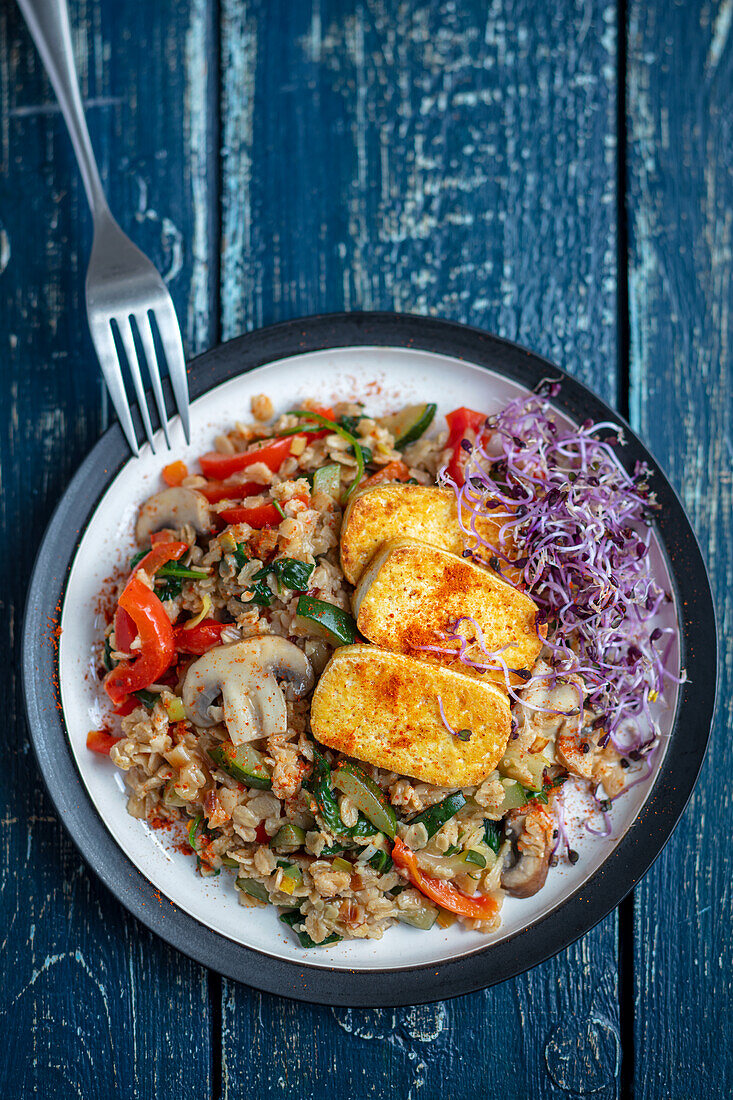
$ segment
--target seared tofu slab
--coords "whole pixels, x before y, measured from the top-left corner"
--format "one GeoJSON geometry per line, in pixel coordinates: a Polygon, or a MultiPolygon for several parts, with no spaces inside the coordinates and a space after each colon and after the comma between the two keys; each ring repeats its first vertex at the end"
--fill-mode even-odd
{"type": "MultiPolygon", "coordinates": [[[[471,541],[459,525],[456,496],[453,490],[439,487],[404,484],[383,484],[354,495],[344,514],[341,535],[341,563],[344,574],[350,583],[356,584],[365,567],[384,543],[400,537],[408,537],[456,554],[462,553],[465,538],[470,549],[471,541]]],[[[497,543],[499,526],[509,517],[499,508],[495,518],[480,520],[477,527],[479,535],[490,543],[497,543]]],[[[470,530],[468,514],[463,521],[470,530]]]]}
{"type": "Polygon", "coordinates": [[[369,645],[355,645],[338,648],[317,683],[311,706],[311,728],[317,740],[333,749],[370,764],[427,782],[448,787],[463,787],[479,783],[492,772],[503,755],[510,733],[511,720],[507,696],[494,684],[369,645]],[[463,740],[448,729],[463,733],[463,740]]]}
{"type": "Polygon", "coordinates": [[[353,607],[360,633],[375,644],[397,652],[446,665],[466,674],[506,684],[504,671],[477,670],[452,656],[437,653],[426,647],[436,647],[458,652],[460,643],[447,639],[460,619],[459,633],[469,641],[463,656],[480,665],[506,663],[511,683],[521,684],[538,657],[542,644],[536,628],[537,607],[530,597],[503,581],[489,570],[441,549],[408,539],[398,539],[385,544],[364,570],[353,597],[353,607]],[[523,670],[526,676],[512,674],[511,670],[523,670]],[[500,651],[494,659],[484,652],[500,651]]]}

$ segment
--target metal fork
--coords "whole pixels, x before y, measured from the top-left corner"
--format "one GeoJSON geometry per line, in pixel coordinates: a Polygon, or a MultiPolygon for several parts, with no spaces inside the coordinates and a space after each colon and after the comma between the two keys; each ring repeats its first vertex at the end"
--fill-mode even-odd
{"type": "Polygon", "coordinates": [[[189,400],[184,353],[179,325],[169,292],[156,268],[122,231],[109,210],[89,137],[75,68],[66,0],[17,0],[53,86],[72,141],[93,218],[94,237],[86,281],[86,301],[89,326],[104,378],[124,433],[135,456],[140,453],[123,378],[122,361],[127,360],[147,438],[154,452],[153,432],[143,386],[140,361],[145,361],[166,442],[170,449],[168,423],[153,328],[154,322],[168,367],[170,381],[186,440],[190,443],[189,400]]]}

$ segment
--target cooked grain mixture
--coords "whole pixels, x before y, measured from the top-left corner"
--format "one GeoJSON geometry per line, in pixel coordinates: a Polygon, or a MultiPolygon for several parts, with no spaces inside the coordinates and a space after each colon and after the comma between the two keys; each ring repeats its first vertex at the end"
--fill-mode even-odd
{"type": "MultiPolygon", "coordinates": [[[[125,774],[130,815],[153,822],[182,821],[201,876],[228,874],[243,906],[275,906],[303,946],[326,945],[342,938],[379,938],[396,920],[422,930],[455,922],[487,932],[498,927],[504,894],[525,897],[539,890],[561,850],[561,784],[569,772],[587,779],[608,800],[622,790],[626,764],[588,699],[590,689],[580,676],[559,673],[547,646],[532,669],[509,669],[466,659],[465,673],[452,673],[467,692],[488,670],[507,722],[500,756],[477,784],[439,786],[382,766],[389,757],[334,751],[315,739],[309,722],[313,689],[336,650],[365,649],[351,612],[354,589],[342,573],[340,547],[344,509],[358,495],[382,485],[435,487],[440,469],[449,486],[458,487],[485,418],[463,409],[448,417],[449,432],[433,429],[434,405],[416,406],[384,419],[371,418],[360,405],[341,403],[325,410],[312,404],[273,420],[272,400],[262,394],[252,400],[253,423],[238,423],[200,460],[201,474],[176,461],[164,469],[164,487],[141,507],[136,533],[140,549],[119,587],[116,606],[100,645],[100,674],[116,712],[109,731],[90,734],[89,748],[106,753],[125,774]]],[[[490,513],[499,535],[489,545],[458,517],[452,522],[470,559],[495,577],[522,553],[518,529],[511,536],[511,555],[501,525],[517,520],[517,512],[507,503],[490,513]]],[[[446,712],[447,698],[437,694],[432,704],[446,753],[479,743],[479,729],[455,728],[446,712]]],[[[444,645],[452,662],[465,655],[458,624],[433,649],[403,658],[427,663],[437,677],[444,645]]],[[[495,646],[478,631],[471,639],[491,659],[495,646]]],[[[542,649],[548,618],[531,623],[542,649]]]]}

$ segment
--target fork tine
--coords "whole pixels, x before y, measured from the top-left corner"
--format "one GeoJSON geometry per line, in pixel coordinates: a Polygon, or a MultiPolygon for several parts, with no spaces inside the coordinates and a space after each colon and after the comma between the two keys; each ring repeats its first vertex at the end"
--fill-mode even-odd
{"type": "Polygon", "coordinates": [[[185,359],[180,330],[171,300],[153,310],[167,362],[172,387],[186,442],[190,443],[189,395],[185,359]]]}
{"type": "Polygon", "coordinates": [[[125,316],[120,318],[115,318],[124,350],[131,373],[141,415],[151,450],[155,453],[152,428],[144,391],[137,352],[135,347],[133,335],[129,317],[125,316]]]}
{"type": "Polygon", "coordinates": [[[171,446],[168,430],[168,418],[161,383],[160,374],[148,312],[141,312],[134,315],[143,349],[160,419],[160,422],[169,450],[171,446]]]}
{"type": "Polygon", "coordinates": [[[89,315],[89,323],[92,339],[109,393],[123,432],[134,455],[139,456],[139,448],[130,411],[117,350],[110,325],[107,320],[101,321],[94,320],[89,315]]]}

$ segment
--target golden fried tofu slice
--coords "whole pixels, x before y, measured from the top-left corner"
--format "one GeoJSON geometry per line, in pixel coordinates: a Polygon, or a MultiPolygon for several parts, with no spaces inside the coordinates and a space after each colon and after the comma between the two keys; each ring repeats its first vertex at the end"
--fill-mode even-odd
{"type": "Polygon", "coordinates": [[[489,775],[501,758],[510,734],[511,720],[507,697],[497,686],[436,665],[432,665],[369,645],[355,645],[337,648],[319,680],[311,703],[311,729],[319,742],[359,760],[431,783],[448,787],[460,787],[477,784],[489,775]],[[448,729],[470,732],[470,738],[463,740],[448,729]]]}
{"type": "MultiPolygon", "coordinates": [[[[364,568],[383,544],[399,537],[410,537],[456,554],[463,552],[465,534],[459,523],[456,496],[451,488],[394,483],[376,486],[354,495],[344,514],[341,533],[341,565],[347,580],[353,584],[357,582],[364,568]]],[[[476,526],[477,533],[489,543],[497,545],[499,528],[508,518],[505,510],[499,509],[495,516],[480,517],[476,526]]],[[[464,517],[464,525],[470,529],[468,515],[464,517]]],[[[470,549],[471,541],[469,537],[466,544],[470,549]]]]}
{"type": "Polygon", "coordinates": [[[537,606],[530,597],[499,578],[495,573],[466,559],[412,539],[398,539],[386,543],[363,572],[353,596],[353,606],[360,634],[379,646],[425,660],[436,661],[467,674],[505,684],[506,678],[501,663],[505,661],[511,683],[522,683],[538,658],[543,642],[536,629],[537,606]],[[461,643],[448,638],[457,628],[460,635],[468,641],[461,661],[451,654],[459,652],[461,643]],[[499,664],[498,670],[474,669],[465,659],[478,665],[499,664]],[[450,654],[435,653],[435,649],[449,649],[450,654]],[[498,654],[493,659],[486,652],[498,654]],[[518,676],[510,670],[521,670],[518,676]]]}

